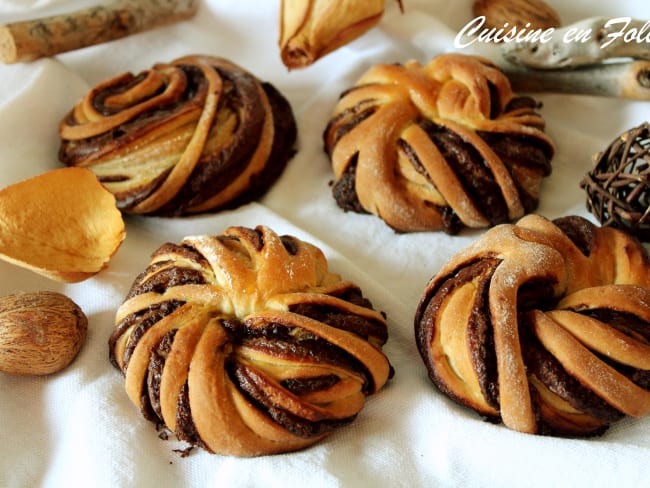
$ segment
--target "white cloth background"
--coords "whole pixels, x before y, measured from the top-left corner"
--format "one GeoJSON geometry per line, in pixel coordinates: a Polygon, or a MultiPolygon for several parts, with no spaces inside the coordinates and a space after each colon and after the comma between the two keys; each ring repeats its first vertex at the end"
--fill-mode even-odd
{"type": "MultiPolygon", "coordinates": [[[[404,0],[405,14],[390,0],[381,24],[363,37],[304,70],[290,72],[281,64],[277,48],[278,2],[271,0],[206,0],[193,20],[101,45],[26,64],[0,65],[0,187],[57,167],[58,123],[74,102],[95,84],[124,71],[138,72],[158,62],[193,53],[225,56],[275,85],[291,101],[299,126],[299,151],[273,189],[260,202],[229,212],[182,219],[126,217],[127,237],[107,269],[86,282],[69,285],[60,284],[0,261],[0,295],[19,291],[58,290],[74,299],[89,317],[89,335],[81,353],[69,368],[52,376],[37,378],[0,375],[0,487],[68,486],[123,487],[147,486],[315,487],[477,486],[647,486],[650,478],[650,418],[622,420],[601,438],[585,440],[556,439],[521,434],[484,422],[472,412],[451,403],[430,384],[413,339],[413,314],[426,282],[452,254],[478,236],[479,230],[452,237],[441,233],[397,234],[375,217],[341,212],[330,194],[331,169],[322,148],[322,132],[339,94],[375,63],[417,59],[423,62],[438,54],[452,50],[455,33],[472,18],[470,0],[404,0]],[[121,376],[108,362],[107,340],[113,328],[113,316],[136,275],[148,262],[150,253],[165,241],[178,242],[188,234],[219,233],[228,226],[261,224],[308,240],[323,248],[333,270],[358,282],[375,306],[388,314],[390,337],[385,349],[397,373],[387,386],[369,401],[356,421],[317,445],[297,453],[248,459],[217,456],[196,450],[186,459],[172,450],[185,445],[158,439],[156,431],[128,401],[121,376]]],[[[543,184],[539,213],[551,218],[576,213],[586,216],[584,192],[577,185],[591,164],[591,156],[624,131],[646,120],[649,103],[579,96],[543,95],[541,99],[548,132],[558,145],[551,175],[543,184]]],[[[550,1],[566,24],[594,15],[650,17],[648,3],[632,1],[550,1]]],[[[0,0],[0,23],[93,3],[61,0],[0,0]]]]}

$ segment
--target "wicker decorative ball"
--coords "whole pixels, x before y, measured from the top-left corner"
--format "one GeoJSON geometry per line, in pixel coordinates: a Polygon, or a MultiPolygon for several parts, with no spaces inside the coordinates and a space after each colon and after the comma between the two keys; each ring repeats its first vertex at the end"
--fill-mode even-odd
{"type": "Polygon", "coordinates": [[[650,242],[650,126],[645,123],[622,134],[608,146],[606,150],[594,156],[594,165],[591,171],[585,176],[580,185],[587,193],[587,207],[603,226],[615,227],[625,231],[644,242],[650,242]]]}

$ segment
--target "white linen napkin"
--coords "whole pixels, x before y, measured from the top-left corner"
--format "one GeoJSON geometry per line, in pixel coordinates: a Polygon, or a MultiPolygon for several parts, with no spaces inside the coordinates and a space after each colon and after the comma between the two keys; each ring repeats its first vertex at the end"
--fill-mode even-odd
{"type": "MultiPolygon", "coordinates": [[[[105,44],[26,64],[0,66],[0,187],[58,166],[58,121],[91,86],[124,71],[138,72],[158,62],[193,53],[224,56],[273,84],[291,101],[299,126],[299,150],[276,185],[261,201],[229,212],[178,219],[126,217],[127,237],[105,271],[82,283],[65,286],[0,260],[0,294],[53,289],[69,295],[89,317],[89,335],[75,363],[60,373],[39,379],[0,374],[0,487],[59,486],[133,487],[138,486],[320,487],[395,486],[644,486],[650,475],[650,419],[626,419],[614,425],[602,438],[583,440],[559,439],[520,434],[487,422],[444,397],[430,384],[413,339],[413,313],[426,283],[450,256],[480,235],[481,231],[467,231],[456,237],[438,233],[397,234],[376,217],[343,212],[334,204],[329,183],[333,176],[322,146],[322,133],[339,94],[375,63],[427,59],[453,48],[453,36],[471,17],[471,1],[403,0],[405,13],[400,13],[396,2],[388,1],[381,25],[305,70],[288,72],[278,57],[277,2],[205,0],[195,19],[105,44]],[[247,459],[216,456],[196,449],[186,458],[173,450],[186,447],[179,442],[161,440],[126,397],[122,376],[109,364],[107,340],[113,328],[114,314],[138,272],[147,265],[150,253],[165,241],[178,242],[187,235],[220,232],[230,225],[260,225],[307,240],[322,248],[334,271],[357,282],[376,308],[387,312],[390,337],[384,349],[397,373],[384,389],[370,399],[356,421],[315,446],[296,453],[247,459]]],[[[614,137],[646,119],[647,103],[588,97],[541,95],[548,132],[558,146],[551,176],[544,181],[539,212],[550,218],[576,213],[587,217],[585,195],[577,184],[590,167],[592,154],[605,148],[614,137]]],[[[597,14],[650,18],[650,8],[640,2],[577,1],[570,3],[549,0],[566,22],[597,14]]],[[[88,4],[62,0],[23,2],[0,0],[0,22],[88,4]]]]}

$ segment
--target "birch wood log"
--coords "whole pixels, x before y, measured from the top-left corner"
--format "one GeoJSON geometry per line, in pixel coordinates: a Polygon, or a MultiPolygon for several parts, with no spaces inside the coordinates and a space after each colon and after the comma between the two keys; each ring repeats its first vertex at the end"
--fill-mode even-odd
{"type": "Polygon", "coordinates": [[[38,19],[17,22],[0,26],[0,61],[7,63],[24,62],[118,39],[140,32],[190,18],[196,14],[199,0],[120,0],[113,3],[89,8],[65,14],[38,19]]]}
{"type": "Polygon", "coordinates": [[[501,67],[508,77],[514,90],[520,92],[542,92],[615,97],[638,100],[650,100],[650,61],[637,60],[625,62],[605,63],[562,70],[534,70],[504,62],[501,67]]]}
{"type": "Polygon", "coordinates": [[[582,20],[570,25],[554,30],[550,40],[543,42],[536,41],[506,43],[501,48],[502,57],[511,63],[531,68],[552,70],[597,64],[606,60],[627,58],[632,59],[650,60],[650,22],[626,17],[615,18],[595,17],[582,20]]]}

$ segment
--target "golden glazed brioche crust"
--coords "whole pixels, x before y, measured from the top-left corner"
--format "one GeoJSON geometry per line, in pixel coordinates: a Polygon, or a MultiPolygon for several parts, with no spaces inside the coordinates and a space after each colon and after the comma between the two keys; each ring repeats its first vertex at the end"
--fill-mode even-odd
{"type": "Polygon", "coordinates": [[[109,345],[112,363],[125,374],[127,395],[149,420],[164,424],[180,438],[216,453],[243,456],[252,456],[298,450],[319,441],[333,430],[352,421],[364,406],[365,398],[379,390],[393,373],[381,347],[388,337],[384,315],[375,311],[356,285],[329,271],[323,253],[316,247],[290,236],[280,236],[262,225],[254,230],[233,226],[217,236],[186,237],[180,245],[166,244],[156,251],[148,268],[138,277],[116,317],[116,328],[109,345]]]}
{"type": "Polygon", "coordinates": [[[397,231],[443,230],[453,234],[463,227],[486,227],[518,218],[536,207],[542,178],[550,173],[550,161],[554,152],[553,143],[544,132],[544,120],[535,112],[536,104],[532,99],[514,96],[507,78],[495,65],[479,57],[456,54],[440,55],[424,66],[414,61],[401,65],[377,65],[364,74],[354,87],[343,93],[324,133],[325,150],[330,156],[335,176],[334,195],[341,208],[378,215],[397,231]]]}
{"type": "Polygon", "coordinates": [[[429,283],[419,304],[415,319],[415,331],[419,349],[433,382],[452,398],[484,415],[520,432],[565,435],[590,435],[600,433],[613,421],[624,415],[640,416],[650,412],[650,269],[646,251],[637,240],[615,229],[597,227],[578,216],[550,221],[538,215],[528,215],[515,224],[503,224],[487,231],[482,237],[450,259],[429,283]]]}

